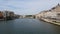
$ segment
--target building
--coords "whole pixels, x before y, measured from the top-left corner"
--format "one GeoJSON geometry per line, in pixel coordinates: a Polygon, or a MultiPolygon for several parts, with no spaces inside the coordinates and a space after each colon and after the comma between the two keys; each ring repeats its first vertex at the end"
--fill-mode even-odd
{"type": "Polygon", "coordinates": [[[3,13],[4,12],[0,11],[0,19],[3,19],[3,13]]]}
{"type": "Polygon", "coordinates": [[[46,13],[45,12],[45,17],[56,18],[56,19],[60,19],[60,4],[58,4],[58,5],[50,9],[52,10],[50,11],[46,13]]]}
{"type": "Polygon", "coordinates": [[[5,18],[7,16],[14,16],[14,12],[10,11],[3,11],[4,13],[5,18]]]}
{"type": "Polygon", "coordinates": [[[36,19],[39,19],[45,16],[45,12],[46,13],[49,11],[47,10],[48,11],[43,11],[35,15],[36,19]]]}
{"type": "Polygon", "coordinates": [[[60,19],[60,4],[57,5],[49,10],[43,11],[42,11],[34,16],[36,16],[36,19],[46,18],[50,18],[51,20],[51,18],[60,19]]]}
{"type": "Polygon", "coordinates": [[[4,20],[5,19],[10,19],[14,18],[14,12],[10,11],[3,11],[4,20]]]}

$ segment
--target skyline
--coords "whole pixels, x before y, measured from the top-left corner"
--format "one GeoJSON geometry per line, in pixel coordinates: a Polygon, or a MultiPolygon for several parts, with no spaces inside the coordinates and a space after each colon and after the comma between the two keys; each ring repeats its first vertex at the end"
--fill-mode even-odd
{"type": "Polygon", "coordinates": [[[35,14],[39,13],[39,12],[44,10],[48,10],[55,6],[59,3],[60,3],[60,0],[0,0],[0,10],[8,10],[13,11],[17,14],[24,15],[31,14],[35,14]]]}

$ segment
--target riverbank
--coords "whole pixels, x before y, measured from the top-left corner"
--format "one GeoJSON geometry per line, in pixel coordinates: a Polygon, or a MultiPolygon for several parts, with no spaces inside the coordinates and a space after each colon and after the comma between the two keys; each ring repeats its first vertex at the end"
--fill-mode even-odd
{"type": "Polygon", "coordinates": [[[5,19],[0,19],[0,21],[3,21],[5,19]]]}
{"type": "Polygon", "coordinates": [[[60,22],[56,22],[53,20],[43,18],[39,19],[49,23],[60,26],[60,22]]]}

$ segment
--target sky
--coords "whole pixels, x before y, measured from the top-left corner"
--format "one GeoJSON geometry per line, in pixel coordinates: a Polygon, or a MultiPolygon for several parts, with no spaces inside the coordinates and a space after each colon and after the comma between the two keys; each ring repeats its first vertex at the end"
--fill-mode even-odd
{"type": "Polygon", "coordinates": [[[55,6],[59,3],[60,3],[60,0],[0,0],[0,10],[7,10],[15,12],[15,14],[24,15],[29,15],[36,14],[42,11],[51,9],[51,8],[55,6]]]}

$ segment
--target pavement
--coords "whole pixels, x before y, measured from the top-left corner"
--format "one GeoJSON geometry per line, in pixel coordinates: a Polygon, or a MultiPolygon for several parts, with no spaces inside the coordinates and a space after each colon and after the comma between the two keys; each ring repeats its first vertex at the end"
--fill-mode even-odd
{"type": "Polygon", "coordinates": [[[54,22],[53,21],[53,20],[42,18],[40,18],[44,21],[52,24],[59,25],[60,27],[60,23],[54,22]]]}

